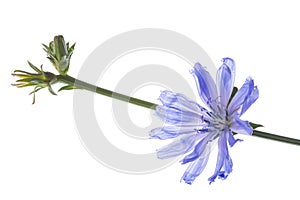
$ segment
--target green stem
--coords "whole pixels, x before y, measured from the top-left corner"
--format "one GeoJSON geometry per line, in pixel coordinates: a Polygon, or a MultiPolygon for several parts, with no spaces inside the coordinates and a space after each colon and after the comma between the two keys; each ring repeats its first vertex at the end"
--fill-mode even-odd
{"type": "Polygon", "coordinates": [[[69,85],[76,86],[76,88],[83,89],[93,92],[95,92],[102,95],[113,98],[123,101],[128,102],[132,104],[151,109],[155,110],[157,105],[153,103],[139,99],[125,95],[115,92],[99,87],[97,87],[93,85],[74,78],[68,75],[65,76],[61,75],[57,75],[57,80],[61,82],[65,83],[69,85]]]}
{"type": "MultiPolygon", "coordinates": [[[[69,85],[76,86],[76,88],[80,89],[84,89],[93,92],[95,92],[102,95],[113,98],[130,103],[136,105],[147,108],[155,110],[158,105],[150,102],[139,99],[125,95],[115,92],[99,87],[93,85],[80,80],[74,78],[68,75],[62,76],[64,75],[57,75],[57,81],[68,84],[69,85]]],[[[282,136],[256,130],[253,130],[253,136],[259,137],[276,141],[281,142],[292,144],[300,146],[300,140],[282,136]]]]}
{"type": "Polygon", "coordinates": [[[282,142],[291,144],[298,145],[300,146],[300,140],[298,139],[291,138],[283,136],[273,134],[269,133],[256,130],[253,130],[253,134],[251,135],[263,138],[272,140],[282,142]]]}

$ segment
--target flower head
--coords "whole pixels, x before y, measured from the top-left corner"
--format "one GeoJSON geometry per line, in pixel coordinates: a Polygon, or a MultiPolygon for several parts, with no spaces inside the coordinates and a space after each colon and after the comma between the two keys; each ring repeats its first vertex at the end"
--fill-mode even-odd
{"type": "Polygon", "coordinates": [[[196,63],[192,72],[195,79],[199,95],[206,107],[204,107],[190,100],[182,94],[174,93],[170,91],[163,91],[159,98],[162,104],[156,108],[156,114],[167,123],[165,126],[151,130],[150,135],[153,138],[163,139],[178,138],[167,146],[158,149],[157,154],[158,158],[164,159],[182,155],[186,155],[181,161],[182,164],[190,163],[182,178],[186,183],[191,184],[201,173],[207,164],[212,147],[216,144],[218,145],[218,154],[216,166],[214,173],[208,180],[213,183],[216,178],[226,179],[231,172],[233,164],[228,149],[228,143],[231,148],[239,139],[234,139],[233,132],[242,134],[251,135],[253,130],[248,121],[244,121],[240,119],[242,115],[257,99],[259,95],[258,90],[254,83],[253,79],[249,77],[238,91],[233,96],[235,73],[235,63],[233,59],[228,58],[224,58],[223,63],[217,72],[216,84],[208,72],[200,63],[196,63]]]}
{"type": "Polygon", "coordinates": [[[29,66],[37,73],[32,73],[20,70],[15,70],[13,74],[11,75],[21,78],[15,82],[17,83],[11,84],[14,86],[21,88],[30,86],[34,86],[34,90],[29,94],[33,94],[33,105],[35,102],[35,93],[41,89],[46,88],[48,88],[51,94],[56,95],[51,86],[52,84],[56,83],[57,79],[56,80],[56,75],[50,72],[44,72],[42,68],[42,65],[40,69],[33,65],[32,63],[28,62],[29,66]]]}

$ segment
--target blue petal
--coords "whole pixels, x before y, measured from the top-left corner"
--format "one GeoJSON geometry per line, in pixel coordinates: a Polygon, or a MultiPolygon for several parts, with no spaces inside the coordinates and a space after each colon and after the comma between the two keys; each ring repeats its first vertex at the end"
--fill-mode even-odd
{"type": "Polygon", "coordinates": [[[183,110],[181,110],[177,108],[166,106],[157,106],[156,109],[156,113],[160,118],[164,119],[167,123],[179,126],[184,125],[191,125],[198,126],[205,123],[203,115],[202,115],[199,113],[183,110]]]}
{"type": "Polygon", "coordinates": [[[240,114],[241,115],[246,112],[251,105],[258,99],[259,95],[259,91],[257,87],[258,86],[255,86],[250,95],[246,99],[243,104],[242,107],[240,114]]]}
{"type": "Polygon", "coordinates": [[[235,78],[236,69],[235,62],[233,59],[226,57],[222,59],[223,63],[224,64],[230,68],[232,75],[233,73],[233,78],[235,78]]]}
{"type": "Polygon", "coordinates": [[[239,118],[239,116],[235,115],[233,118],[230,129],[234,132],[241,134],[250,135],[252,135],[253,130],[248,121],[244,121],[239,118]]]}
{"type": "Polygon", "coordinates": [[[157,150],[157,157],[161,159],[164,159],[178,156],[186,153],[192,149],[195,145],[196,142],[200,139],[206,135],[204,135],[202,136],[198,134],[191,134],[193,135],[188,135],[184,136],[178,140],[175,141],[157,150]]]}
{"type": "Polygon", "coordinates": [[[196,125],[203,124],[204,120],[204,115],[207,115],[208,111],[204,108],[202,107],[198,104],[190,100],[183,95],[181,94],[174,93],[170,91],[163,91],[158,99],[162,102],[163,106],[157,106],[156,109],[156,113],[157,115],[171,124],[182,124],[184,123],[185,125],[190,124],[196,125]]]}
{"type": "Polygon", "coordinates": [[[180,162],[183,164],[187,164],[185,163],[191,162],[195,160],[201,156],[199,155],[202,155],[204,151],[207,147],[208,143],[213,136],[215,134],[211,134],[211,133],[203,139],[195,146],[194,151],[191,152],[191,153],[184,157],[184,159],[180,162]]]}
{"type": "Polygon", "coordinates": [[[183,180],[188,184],[192,184],[195,179],[200,175],[206,166],[209,158],[209,153],[207,156],[199,158],[199,159],[191,163],[183,175],[181,179],[182,180],[183,180]]]}
{"type": "Polygon", "coordinates": [[[175,93],[171,91],[166,90],[162,92],[161,93],[159,99],[162,103],[162,104],[166,106],[171,107],[177,108],[181,110],[185,110],[197,113],[206,112],[208,112],[205,108],[201,106],[197,103],[189,99],[184,95],[179,93],[175,93]]]}
{"type": "Polygon", "coordinates": [[[226,107],[234,86],[235,74],[235,63],[233,59],[229,58],[223,58],[223,62],[222,66],[218,69],[217,76],[217,84],[219,92],[220,100],[220,102],[223,108],[225,108],[226,107]]]}
{"type": "Polygon", "coordinates": [[[171,91],[166,90],[160,93],[159,99],[162,103],[164,105],[172,107],[175,107],[186,110],[195,111],[205,109],[200,106],[200,105],[193,101],[188,99],[187,97],[182,94],[178,93],[175,93],[171,91]]]}
{"type": "Polygon", "coordinates": [[[245,100],[250,96],[254,88],[254,82],[252,78],[248,78],[241,88],[238,91],[233,98],[228,107],[228,110],[230,115],[237,111],[239,111],[240,107],[244,104],[245,100]]]}
{"type": "Polygon", "coordinates": [[[240,139],[235,139],[232,133],[229,133],[228,136],[228,142],[231,148],[232,147],[233,147],[235,143],[239,141],[244,141],[240,139]]]}
{"type": "Polygon", "coordinates": [[[226,179],[228,175],[232,172],[232,168],[233,164],[228,151],[227,140],[227,139],[229,135],[227,134],[232,134],[228,131],[226,131],[221,134],[218,141],[218,150],[219,148],[218,154],[216,168],[214,174],[208,179],[210,182],[210,183],[214,182],[217,177],[221,178],[222,179],[226,179]]]}
{"type": "Polygon", "coordinates": [[[193,126],[163,126],[165,127],[161,127],[153,129],[150,132],[150,137],[159,139],[163,140],[167,139],[174,138],[180,135],[194,133],[192,132],[197,132],[197,128],[193,126]]]}
{"type": "Polygon", "coordinates": [[[205,69],[200,63],[196,63],[194,66],[194,71],[193,69],[192,73],[194,76],[199,94],[200,97],[205,104],[213,110],[216,110],[217,106],[217,96],[218,98],[217,92],[216,85],[213,79],[209,73],[209,72],[205,70],[205,69]]]}

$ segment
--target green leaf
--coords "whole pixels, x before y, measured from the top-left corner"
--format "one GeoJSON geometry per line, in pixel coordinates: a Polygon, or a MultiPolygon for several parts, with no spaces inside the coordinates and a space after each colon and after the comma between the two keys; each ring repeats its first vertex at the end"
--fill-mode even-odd
{"type": "Polygon", "coordinates": [[[12,85],[17,87],[20,88],[31,86],[36,86],[36,84],[34,83],[26,83],[22,84],[24,83],[21,83],[17,84],[12,84],[12,85]]]}
{"type": "Polygon", "coordinates": [[[265,127],[263,125],[250,122],[249,121],[250,126],[254,129],[256,129],[260,127],[265,127]]]}
{"type": "Polygon", "coordinates": [[[57,95],[52,88],[50,84],[49,83],[48,88],[49,92],[53,95],[57,95]]]}
{"type": "Polygon", "coordinates": [[[42,89],[44,88],[42,87],[36,86],[38,87],[35,87],[33,91],[28,94],[30,95],[37,92],[42,89]]]}
{"type": "Polygon", "coordinates": [[[31,68],[35,70],[36,72],[40,73],[41,71],[35,66],[31,63],[32,62],[27,61],[31,68]]]}
{"type": "Polygon", "coordinates": [[[35,104],[36,98],[36,92],[40,90],[40,89],[44,89],[42,88],[44,87],[36,86],[34,89],[29,95],[33,94],[33,99],[32,104],[35,104]]]}
{"type": "Polygon", "coordinates": [[[69,52],[73,52],[76,44],[75,42],[69,49],[69,52]]]}
{"type": "Polygon", "coordinates": [[[26,76],[27,77],[28,75],[32,75],[31,76],[36,74],[31,73],[21,70],[15,70],[13,74],[11,75],[15,75],[21,77],[25,77],[26,76]],[[19,74],[19,73],[23,73],[24,74],[19,74]]]}
{"type": "Polygon", "coordinates": [[[59,92],[65,90],[69,90],[76,89],[76,86],[72,85],[67,85],[62,87],[57,91],[59,92]]]}
{"type": "Polygon", "coordinates": [[[43,49],[47,54],[51,52],[51,50],[47,45],[43,44],[42,45],[44,48],[43,49]]]}
{"type": "Polygon", "coordinates": [[[29,77],[31,78],[25,78],[17,80],[16,82],[22,82],[26,83],[27,81],[27,83],[34,82],[38,81],[38,79],[36,79],[29,77]]]}

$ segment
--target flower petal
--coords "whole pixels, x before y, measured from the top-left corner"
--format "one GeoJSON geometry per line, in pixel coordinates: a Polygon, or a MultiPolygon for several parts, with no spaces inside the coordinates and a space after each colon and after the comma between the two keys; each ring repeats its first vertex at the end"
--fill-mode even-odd
{"type": "Polygon", "coordinates": [[[181,162],[183,164],[187,164],[185,163],[191,162],[197,159],[201,156],[203,156],[203,152],[206,150],[207,150],[208,143],[212,141],[209,141],[216,135],[212,133],[208,133],[210,134],[204,138],[197,144],[192,152],[186,156],[184,158],[181,162]]]}
{"type": "Polygon", "coordinates": [[[197,132],[197,127],[191,126],[163,126],[165,127],[161,127],[153,129],[150,132],[150,137],[153,138],[162,139],[160,140],[168,139],[176,137],[180,135],[194,133],[192,132],[197,132]]]}
{"type": "Polygon", "coordinates": [[[232,133],[229,133],[228,136],[228,142],[231,148],[232,147],[233,147],[235,143],[239,141],[244,141],[240,139],[235,139],[232,133]]]}
{"type": "Polygon", "coordinates": [[[199,158],[199,159],[194,162],[191,163],[183,175],[181,179],[185,181],[185,183],[190,184],[192,184],[195,179],[200,175],[206,166],[209,158],[209,153],[207,156],[199,158]]]}
{"type": "Polygon", "coordinates": [[[216,85],[213,79],[209,73],[200,63],[196,63],[194,66],[194,71],[193,69],[192,73],[194,76],[199,94],[200,97],[205,104],[213,110],[216,110],[217,100],[217,96],[218,98],[217,92],[216,85]]]}
{"type": "Polygon", "coordinates": [[[249,96],[252,92],[254,88],[254,83],[253,79],[249,77],[245,82],[243,85],[237,92],[230,103],[228,107],[229,115],[230,115],[239,110],[241,106],[242,105],[243,105],[245,101],[249,96]]]}
{"type": "Polygon", "coordinates": [[[204,152],[203,150],[201,154],[194,162],[191,162],[189,166],[183,175],[181,179],[185,181],[185,183],[190,184],[192,184],[195,179],[200,175],[206,166],[207,163],[210,155],[210,153],[215,144],[216,140],[211,141],[211,139],[215,136],[214,134],[210,134],[204,139],[207,139],[208,143],[205,146],[204,152]]]}
{"type": "Polygon", "coordinates": [[[162,92],[161,93],[159,99],[162,103],[162,104],[166,106],[179,108],[182,110],[187,110],[195,112],[203,110],[204,108],[200,106],[200,105],[193,101],[188,99],[187,97],[182,94],[178,93],[175,93],[171,91],[166,90],[162,92]]]}
{"type": "Polygon", "coordinates": [[[240,110],[240,115],[241,115],[246,112],[251,105],[258,99],[259,95],[259,91],[257,87],[258,86],[255,86],[252,91],[250,95],[246,99],[243,104],[242,107],[241,112],[240,110]]]}
{"type": "Polygon", "coordinates": [[[220,102],[223,108],[226,108],[227,105],[234,86],[235,74],[235,63],[233,59],[229,58],[223,58],[223,62],[222,66],[218,69],[217,76],[217,85],[219,93],[220,98],[220,102]]]}
{"type": "Polygon", "coordinates": [[[239,116],[235,115],[232,121],[232,123],[230,129],[234,132],[241,134],[250,135],[252,135],[253,130],[248,121],[244,121],[239,118],[239,116]]]}
{"type": "Polygon", "coordinates": [[[184,96],[184,95],[171,92],[166,90],[162,92],[159,98],[160,101],[162,102],[163,106],[157,106],[156,109],[156,113],[160,118],[165,119],[167,123],[179,125],[177,124],[186,124],[184,125],[192,124],[196,126],[205,123],[204,115],[207,116],[208,111],[195,102],[190,100],[184,96]]]}
{"type": "Polygon", "coordinates": [[[232,168],[233,164],[230,156],[228,150],[227,142],[229,134],[232,134],[228,131],[222,133],[221,134],[218,141],[218,149],[219,147],[217,162],[215,171],[213,175],[208,179],[210,182],[211,183],[218,177],[222,179],[226,179],[228,175],[232,172],[232,168]]]}
{"type": "Polygon", "coordinates": [[[197,141],[202,138],[206,136],[205,135],[195,134],[189,135],[183,136],[183,137],[161,148],[157,150],[157,157],[161,159],[164,159],[178,156],[186,153],[192,149],[197,141]]]}
{"type": "Polygon", "coordinates": [[[205,123],[203,116],[199,113],[196,113],[184,110],[181,110],[177,108],[166,106],[157,106],[156,109],[156,113],[160,118],[164,119],[167,123],[179,126],[184,124],[185,125],[191,125],[198,126],[204,123],[205,123]]]}

